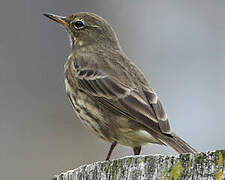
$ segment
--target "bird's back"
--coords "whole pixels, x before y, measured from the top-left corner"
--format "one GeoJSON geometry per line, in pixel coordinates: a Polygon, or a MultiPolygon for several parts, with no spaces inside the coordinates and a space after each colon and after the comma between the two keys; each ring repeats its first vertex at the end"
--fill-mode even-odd
{"type": "Polygon", "coordinates": [[[71,55],[72,55],[73,60],[78,62],[81,67],[96,69],[101,71],[105,73],[111,78],[120,83],[127,87],[139,90],[153,90],[149,84],[145,77],[138,67],[125,55],[125,53],[119,50],[108,49],[98,48],[86,48],[86,50],[74,50],[71,55]]]}

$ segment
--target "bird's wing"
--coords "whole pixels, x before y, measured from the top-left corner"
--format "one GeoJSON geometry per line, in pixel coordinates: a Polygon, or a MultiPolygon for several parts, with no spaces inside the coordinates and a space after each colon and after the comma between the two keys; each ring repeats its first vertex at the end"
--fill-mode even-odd
{"type": "Polygon", "coordinates": [[[77,64],[74,66],[76,71],[75,75],[78,81],[79,87],[84,91],[96,97],[106,105],[112,107],[116,101],[116,105],[121,105],[117,109],[120,113],[124,114],[124,112],[130,116],[134,117],[139,123],[157,130],[159,130],[164,133],[169,134],[171,133],[170,127],[168,121],[167,116],[162,106],[155,93],[151,91],[146,91],[146,90],[140,93],[138,90],[127,87],[111,77],[104,72],[95,69],[87,68],[82,68],[77,64]],[[143,92],[147,98],[143,98],[143,92]]]}
{"type": "Polygon", "coordinates": [[[152,108],[155,113],[157,119],[159,123],[160,129],[163,133],[167,134],[171,134],[171,130],[167,115],[167,114],[164,109],[158,97],[155,92],[154,92],[151,90],[145,90],[143,91],[147,99],[149,104],[152,108]]]}

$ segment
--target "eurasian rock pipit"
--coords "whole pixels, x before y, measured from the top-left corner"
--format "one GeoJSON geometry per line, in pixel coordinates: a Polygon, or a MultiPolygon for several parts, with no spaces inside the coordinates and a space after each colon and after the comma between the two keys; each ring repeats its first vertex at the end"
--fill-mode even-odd
{"type": "Polygon", "coordinates": [[[100,138],[111,143],[111,147],[106,159],[108,160],[113,150],[117,143],[132,147],[135,155],[140,154],[141,146],[148,143],[153,143],[170,146],[179,153],[192,153],[196,151],[184,141],[171,131],[167,115],[158,97],[142,73],[137,67],[125,54],[122,50],[116,35],[110,25],[102,18],[92,13],[83,12],[77,13],[67,17],[58,16],[51,14],[43,14],[47,17],[61,24],[67,31],[70,38],[72,51],[65,65],[65,81],[66,91],[74,110],[83,123],[87,127],[96,135],[100,138]]]}

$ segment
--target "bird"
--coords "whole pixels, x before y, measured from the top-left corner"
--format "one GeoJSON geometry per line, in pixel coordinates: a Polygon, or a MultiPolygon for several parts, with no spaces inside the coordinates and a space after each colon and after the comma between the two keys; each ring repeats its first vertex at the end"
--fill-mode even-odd
{"type": "Polygon", "coordinates": [[[84,125],[94,134],[101,139],[111,144],[106,160],[109,160],[113,150],[118,143],[132,148],[135,155],[139,155],[141,151],[141,147],[149,143],[171,146],[177,153],[193,153],[198,152],[172,131],[169,123],[167,114],[159,98],[142,72],[124,52],[121,47],[116,34],[110,24],[100,16],[93,13],[85,12],[79,12],[68,16],[60,16],[49,13],[44,13],[43,15],[55,21],[61,25],[66,29],[70,40],[71,52],[64,66],[65,82],[66,93],[76,114],[84,125]]]}

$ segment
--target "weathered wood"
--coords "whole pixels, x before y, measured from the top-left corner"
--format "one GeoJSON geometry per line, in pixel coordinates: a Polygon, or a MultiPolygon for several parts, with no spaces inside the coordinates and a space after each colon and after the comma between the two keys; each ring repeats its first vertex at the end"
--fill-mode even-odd
{"type": "Polygon", "coordinates": [[[174,156],[151,155],[145,156],[137,156],[125,157],[120,159],[108,161],[98,162],[92,164],[80,166],[80,167],[70,171],[63,173],[59,176],[55,176],[52,180],[120,180],[118,179],[125,180],[176,180],[180,179],[191,180],[215,180],[220,180],[225,179],[225,150],[216,151],[205,153],[185,154],[174,156]]]}

